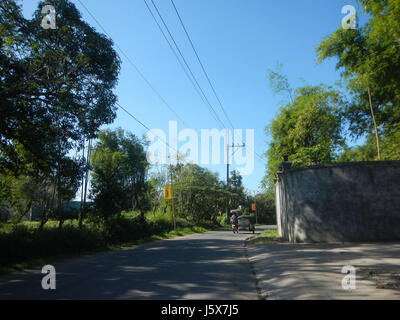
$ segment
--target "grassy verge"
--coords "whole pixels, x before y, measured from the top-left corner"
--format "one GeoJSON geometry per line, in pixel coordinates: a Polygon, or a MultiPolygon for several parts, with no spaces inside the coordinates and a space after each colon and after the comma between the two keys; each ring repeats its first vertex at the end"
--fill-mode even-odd
{"type": "Polygon", "coordinates": [[[50,256],[47,258],[40,258],[28,260],[20,263],[16,263],[11,265],[5,266],[0,266],[0,275],[10,273],[17,271],[21,271],[25,269],[33,268],[62,261],[67,259],[74,258],[81,256],[114,250],[117,250],[122,248],[146,243],[156,241],[174,238],[176,237],[183,236],[195,233],[201,233],[209,231],[209,230],[202,227],[194,227],[178,228],[174,230],[157,235],[150,236],[133,241],[129,242],[114,244],[110,244],[94,249],[75,253],[57,254],[59,255],[50,256]]]}
{"type": "Polygon", "coordinates": [[[208,224],[197,226],[184,221],[179,221],[177,230],[173,230],[168,217],[148,217],[145,221],[139,220],[135,213],[127,213],[109,221],[108,225],[102,226],[85,221],[83,228],[78,227],[77,221],[68,221],[59,231],[56,222],[49,222],[43,230],[38,230],[38,223],[26,222],[16,225],[9,224],[0,226],[0,274],[36,267],[71,258],[106,251],[119,249],[123,247],[142,244],[148,242],[171,238],[218,229],[219,226],[208,224]]]}
{"type": "Polygon", "coordinates": [[[266,230],[259,234],[246,239],[246,245],[250,245],[254,244],[263,243],[280,242],[282,241],[278,234],[277,230],[275,229],[269,229],[271,230],[266,230]]]}

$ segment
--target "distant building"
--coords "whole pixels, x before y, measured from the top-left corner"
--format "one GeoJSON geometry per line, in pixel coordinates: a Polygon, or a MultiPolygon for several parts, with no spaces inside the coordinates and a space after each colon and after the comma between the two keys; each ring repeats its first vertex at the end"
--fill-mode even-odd
{"type": "MultiPolygon", "coordinates": [[[[78,218],[81,206],[81,201],[69,201],[63,203],[63,213],[71,219],[78,218]]],[[[27,213],[22,219],[22,221],[39,221],[43,213],[43,207],[37,203],[33,203],[31,209],[27,213]]],[[[4,205],[3,208],[0,212],[0,221],[6,221],[12,218],[15,214],[15,209],[11,208],[7,208],[6,209],[4,205]]],[[[86,202],[87,205],[90,205],[90,202],[86,202]]]]}

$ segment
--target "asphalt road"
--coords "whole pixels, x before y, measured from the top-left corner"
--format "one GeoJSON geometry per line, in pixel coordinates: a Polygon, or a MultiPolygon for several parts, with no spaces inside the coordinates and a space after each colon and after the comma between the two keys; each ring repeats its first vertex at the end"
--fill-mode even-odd
{"type": "MultiPolygon", "coordinates": [[[[217,300],[240,299],[258,299],[255,277],[251,270],[250,264],[246,257],[244,239],[252,235],[249,231],[235,234],[229,231],[213,231],[210,232],[154,242],[138,246],[83,257],[53,264],[56,270],[56,290],[43,290],[41,284],[42,279],[45,275],[41,273],[41,268],[7,275],[0,278],[0,299],[162,299],[213,299],[217,300]]],[[[259,227],[256,233],[264,229],[259,227]]]]}

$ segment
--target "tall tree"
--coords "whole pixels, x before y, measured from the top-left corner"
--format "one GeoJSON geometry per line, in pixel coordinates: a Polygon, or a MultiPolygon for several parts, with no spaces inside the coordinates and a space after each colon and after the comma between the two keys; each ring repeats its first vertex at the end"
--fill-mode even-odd
{"type": "Polygon", "coordinates": [[[43,17],[41,10],[46,2],[40,2],[31,20],[24,19],[20,9],[13,0],[4,0],[1,5],[0,35],[2,44],[0,52],[0,105],[2,116],[0,120],[0,169],[8,168],[14,172],[24,170],[24,164],[15,147],[17,143],[31,153],[36,165],[45,168],[55,163],[54,159],[65,153],[74,147],[79,147],[82,143],[82,137],[93,137],[101,125],[112,122],[115,116],[115,104],[116,98],[112,91],[116,84],[120,65],[120,61],[112,46],[112,41],[97,32],[82,20],[79,12],[73,4],[66,0],[56,0],[51,3],[55,8],[57,25],[56,29],[44,29],[41,24],[43,17]]]}
{"type": "Polygon", "coordinates": [[[100,131],[98,136],[99,140],[95,147],[91,156],[92,176],[91,191],[96,211],[103,219],[115,214],[120,214],[122,210],[136,209],[140,212],[143,219],[146,208],[148,189],[146,181],[147,177],[148,164],[145,151],[142,143],[137,137],[130,133],[126,133],[121,129],[117,129],[113,131],[109,130],[100,131]]]}
{"type": "Polygon", "coordinates": [[[312,87],[309,86],[297,89],[293,103],[289,103],[285,106],[280,108],[276,118],[271,121],[270,125],[266,127],[266,133],[270,136],[271,140],[266,155],[268,159],[266,174],[262,182],[265,187],[269,187],[271,193],[273,193],[273,180],[278,169],[285,156],[293,163],[293,166],[302,166],[317,165],[334,161],[337,157],[339,152],[344,145],[344,140],[342,136],[342,117],[341,113],[344,102],[339,93],[331,88],[322,86],[312,87]]]}
{"type": "Polygon", "coordinates": [[[217,174],[213,173],[206,169],[193,164],[188,164],[184,165],[180,165],[180,168],[175,167],[174,174],[174,196],[178,201],[178,196],[182,197],[179,202],[180,203],[179,214],[183,217],[195,222],[215,222],[219,212],[224,211],[226,198],[226,191],[225,186],[219,179],[217,174]]]}
{"type": "MultiPolygon", "coordinates": [[[[336,57],[338,61],[336,67],[341,70],[353,98],[353,103],[349,105],[345,113],[350,122],[350,128],[355,138],[375,133],[378,159],[381,152],[379,138],[391,136],[400,130],[400,34],[399,30],[400,10],[400,3],[396,0],[381,1],[377,0],[358,0],[366,12],[371,17],[365,25],[356,29],[345,30],[340,28],[324,39],[317,48],[318,61],[322,61],[330,57],[336,57]]],[[[400,141],[395,142],[394,148],[400,148],[400,141]]]]}
{"type": "MultiPolygon", "coordinates": [[[[115,107],[116,97],[112,91],[116,84],[121,61],[112,47],[111,41],[84,22],[74,4],[67,0],[52,0],[56,15],[56,29],[43,29],[42,22],[44,15],[40,12],[47,2],[41,1],[31,20],[25,19],[20,8],[14,0],[3,0],[0,5],[0,111],[2,115],[0,119],[0,172],[18,177],[30,176],[34,180],[38,177],[45,177],[44,181],[50,180],[55,189],[53,193],[56,200],[56,211],[61,214],[62,202],[73,196],[85,165],[81,159],[69,157],[70,150],[82,148],[85,140],[93,138],[101,125],[111,123],[115,117],[115,107]]],[[[49,218],[44,212],[42,222],[49,218]]]]}
{"type": "Polygon", "coordinates": [[[231,194],[230,200],[231,198],[230,208],[234,209],[239,207],[237,206],[242,205],[243,205],[245,201],[245,195],[244,188],[242,184],[242,177],[239,172],[240,171],[234,170],[232,172],[231,170],[230,181],[229,190],[231,194]]]}

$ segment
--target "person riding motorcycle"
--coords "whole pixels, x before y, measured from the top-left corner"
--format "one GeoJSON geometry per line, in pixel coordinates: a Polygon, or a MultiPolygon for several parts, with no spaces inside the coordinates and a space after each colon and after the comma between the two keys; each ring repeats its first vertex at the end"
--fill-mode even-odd
{"type": "MultiPolygon", "coordinates": [[[[231,218],[231,221],[230,221],[232,225],[233,228],[234,226],[234,230],[235,228],[237,233],[238,231],[238,219],[236,215],[234,213],[231,218]]],[[[235,230],[234,231],[235,233],[235,230]]]]}

